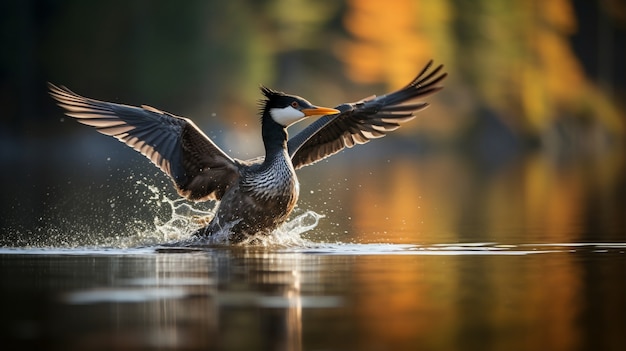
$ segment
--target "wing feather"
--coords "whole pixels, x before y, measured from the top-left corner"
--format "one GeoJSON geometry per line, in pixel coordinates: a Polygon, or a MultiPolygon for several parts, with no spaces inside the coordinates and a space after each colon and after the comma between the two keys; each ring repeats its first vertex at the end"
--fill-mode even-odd
{"type": "Polygon", "coordinates": [[[447,76],[446,72],[441,73],[443,65],[438,66],[429,72],[433,62],[432,59],[411,82],[403,88],[395,92],[378,97],[372,96],[353,103],[343,104],[337,107],[342,113],[324,116],[318,119],[288,141],[288,151],[295,169],[315,163],[340,151],[347,147],[365,143],[372,139],[383,137],[386,133],[395,130],[405,123],[415,118],[415,113],[426,108],[429,104],[422,102],[409,102],[437,92],[443,88],[437,85],[447,76]]]}
{"type": "Polygon", "coordinates": [[[95,128],[100,133],[114,137],[144,155],[171,178],[180,194],[192,200],[220,199],[226,191],[238,178],[238,167],[236,162],[227,155],[218,147],[190,120],[144,105],[137,107],[101,101],[80,96],[67,88],[49,84],[50,94],[66,112],[68,116],[75,118],[78,122],[95,128]]]}

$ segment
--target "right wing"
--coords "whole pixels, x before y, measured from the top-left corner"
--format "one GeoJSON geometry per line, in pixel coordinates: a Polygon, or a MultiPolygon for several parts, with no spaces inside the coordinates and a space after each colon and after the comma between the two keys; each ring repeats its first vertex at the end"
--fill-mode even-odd
{"type": "Polygon", "coordinates": [[[215,199],[219,200],[230,186],[235,183],[239,175],[237,164],[208,138],[192,121],[148,106],[137,107],[100,101],[81,96],[62,86],[58,87],[49,82],[50,94],[66,111],[66,115],[74,118],[80,123],[94,127],[100,133],[114,137],[144,155],[165,173],[171,177],[180,195],[195,201],[215,199]]]}
{"type": "Polygon", "coordinates": [[[422,102],[409,103],[414,100],[437,92],[443,88],[437,85],[448,75],[440,72],[444,66],[440,65],[428,72],[434,62],[430,61],[414,79],[405,87],[395,92],[378,97],[373,96],[354,103],[343,104],[336,107],[342,113],[331,115],[322,116],[293,137],[288,140],[288,151],[295,169],[310,165],[353,145],[366,143],[373,139],[383,137],[389,132],[399,128],[401,124],[409,121],[415,118],[415,113],[425,108],[429,104],[422,102]]]}

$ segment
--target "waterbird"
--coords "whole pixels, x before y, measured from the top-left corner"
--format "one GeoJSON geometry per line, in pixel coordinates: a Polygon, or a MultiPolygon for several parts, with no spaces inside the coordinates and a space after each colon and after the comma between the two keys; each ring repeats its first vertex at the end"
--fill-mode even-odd
{"type": "Polygon", "coordinates": [[[269,235],[288,219],[298,200],[299,185],[295,170],[315,163],[345,149],[382,137],[415,117],[415,113],[427,107],[428,103],[414,101],[439,91],[444,87],[438,85],[447,75],[441,64],[434,68],[432,59],[409,84],[394,92],[380,96],[371,96],[352,103],[345,103],[333,108],[319,107],[299,96],[287,94],[261,85],[260,89],[264,97],[260,104],[261,133],[266,155],[248,160],[240,160],[229,156],[222,150],[191,120],[145,105],[139,107],[97,100],[78,95],[66,87],[48,83],[50,94],[65,111],[66,115],[81,123],[95,128],[100,133],[114,137],[144,155],[171,178],[179,195],[193,201],[218,200],[219,204],[214,215],[204,227],[194,232],[194,236],[210,238],[225,231],[229,242],[235,243],[257,234],[269,235]],[[288,139],[287,127],[310,116],[322,116],[292,137],[288,139]]]}

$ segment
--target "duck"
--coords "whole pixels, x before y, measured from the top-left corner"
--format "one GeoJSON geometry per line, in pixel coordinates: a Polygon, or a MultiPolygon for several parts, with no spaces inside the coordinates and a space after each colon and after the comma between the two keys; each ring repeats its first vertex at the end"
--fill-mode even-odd
{"type": "Polygon", "coordinates": [[[170,178],[179,195],[191,201],[219,201],[212,219],[206,221],[206,225],[192,233],[191,237],[211,238],[219,234],[225,234],[229,243],[238,243],[257,235],[270,235],[288,219],[298,200],[299,186],[296,170],[316,163],[345,149],[380,138],[416,117],[416,113],[427,107],[429,103],[416,100],[437,92],[443,88],[439,83],[447,76],[441,64],[434,68],[432,59],[409,84],[394,92],[380,96],[371,96],[352,103],[344,103],[332,108],[316,106],[303,97],[289,94],[260,85],[260,90],[264,98],[260,102],[260,125],[265,154],[247,161],[231,157],[219,147],[190,119],[178,116],[147,105],[134,106],[98,100],[82,96],[65,87],[48,83],[49,93],[68,116],[85,125],[93,127],[100,133],[114,137],[145,156],[170,178]],[[315,116],[320,117],[290,138],[286,129],[299,121],[315,116]]]}

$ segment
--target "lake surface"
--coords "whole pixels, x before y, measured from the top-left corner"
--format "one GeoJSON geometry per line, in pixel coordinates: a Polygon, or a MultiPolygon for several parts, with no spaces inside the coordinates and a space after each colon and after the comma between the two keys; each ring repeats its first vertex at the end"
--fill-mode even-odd
{"type": "MultiPolygon", "coordinates": [[[[167,180],[152,169],[145,159],[113,142],[110,149],[89,148],[101,139],[90,138],[83,149],[55,148],[56,142],[47,147],[50,157],[14,159],[4,163],[15,172],[3,172],[0,263],[1,350],[137,350],[142,349],[223,350],[622,350],[626,349],[626,289],[625,178],[623,156],[606,155],[606,159],[572,159],[536,154],[510,160],[474,160],[451,154],[422,155],[412,149],[393,153],[366,145],[359,151],[369,158],[353,159],[346,153],[301,172],[301,200],[291,222],[274,238],[254,247],[226,246],[165,247],[160,244],[186,238],[194,214],[205,214],[212,206],[188,204],[177,200],[167,180]]],[[[35,145],[32,150],[46,149],[46,145],[35,145]]]]}
{"type": "Polygon", "coordinates": [[[479,243],[422,246],[385,244],[324,244],[288,249],[246,248],[39,249],[4,249],[0,251],[0,277],[3,283],[0,303],[3,313],[1,330],[4,349],[106,350],[110,349],[263,350],[387,350],[416,349],[511,350],[622,350],[626,344],[623,332],[626,325],[626,244],[606,243],[503,246],[479,243]]]}

